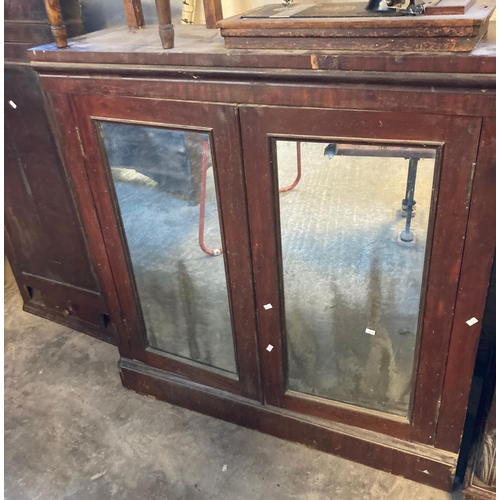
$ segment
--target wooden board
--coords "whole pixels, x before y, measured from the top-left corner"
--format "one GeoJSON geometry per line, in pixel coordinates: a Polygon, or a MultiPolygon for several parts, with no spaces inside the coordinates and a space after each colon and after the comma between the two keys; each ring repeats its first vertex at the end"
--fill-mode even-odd
{"type": "Polygon", "coordinates": [[[475,2],[477,0],[440,0],[434,5],[426,5],[425,12],[426,15],[458,15],[465,14],[468,10],[475,2]]]}
{"type": "Polygon", "coordinates": [[[131,35],[126,27],[122,26],[91,33],[69,40],[69,48],[59,51],[54,43],[29,50],[30,59],[39,71],[66,71],[80,69],[87,72],[108,72],[124,74],[141,71],[150,75],[177,72],[182,75],[209,76],[213,78],[216,73],[233,74],[240,72],[243,77],[254,73],[262,79],[270,72],[279,73],[281,79],[298,78],[297,73],[301,72],[303,78],[326,78],[326,72],[337,78],[350,76],[357,81],[378,77],[395,72],[405,75],[409,83],[424,80],[429,81],[444,78],[455,86],[466,85],[465,78],[477,86],[483,86],[485,76],[492,81],[490,87],[495,88],[495,24],[491,23],[487,34],[471,53],[383,52],[324,51],[242,50],[229,50],[224,47],[224,40],[217,33],[202,26],[176,26],[176,46],[171,50],[163,51],[157,35],[157,26],[147,26],[131,35]],[[455,77],[452,73],[463,74],[463,77],[455,77]]]}
{"type": "Polygon", "coordinates": [[[476,46],[486,32],[489,19],[495,8],[494,0],[482,0],[478,2],[471,0],[442,0],[431,4],[425,15],[417,16],[386,16],[379,14],[367,14],[363,18],[364,3],[338,4],[338,17],[323,17],[318,13],[315,18],[306,15],[310,9],[289,17],[260,17],[258,9],[245,14],[232,17],[218,23],[227,48],[242,49],[330,50],[363,51],[469,52],[476,46]]]}

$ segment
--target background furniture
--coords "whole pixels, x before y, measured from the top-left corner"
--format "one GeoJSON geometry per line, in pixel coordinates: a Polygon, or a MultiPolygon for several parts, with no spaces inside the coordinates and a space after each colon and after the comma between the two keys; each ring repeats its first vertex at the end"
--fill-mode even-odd
{"type": "Polygon", "coordinates": [[[496,320],[495,266],[494,264],[486,305],[481,336],[479,343],[470,398],[466,424],[464,429],[463,450],[457,471],[463,475],[462,469],[466,468],[464,480],[464,496],[466,500],[491,500],[496,498],[496,357],[496,320]]]}
{"type": "MultiPolygon", "coordinates": [[[[93,266],[90,260],[85,239],[66,176],[44,107],[44,102],[37,75],[29,66],[27,49],[35,45],[53,41],[42,0],[16,1],[5,2],[5,250],[24,301],[25,310],[108,341],[116,343],[116,333],[110,321],[106,306],[100,292],[93,266]]],[[[75,36],[83,32],[78,1],[63,2],[63,12],[69,36],[75,36]]]]}
{"type": "MultiPolygon", "coordinates": [[[[170,0],[155,0],[157,14],[159,26],[159,34],[163,49],[171,49],[174,45],[174,28],[172,22],[172,16],[170,0]]],[[[65,28],[60,2],[59,0],[45,0],[45,5],[51,28],[52,33],[59,49],[68,47],[66,26],[65,28]]],[[[130,30],[135,30],[143,28],[145,24],[141,0],[123,0],[123,7],[127,25],[130,30]]],[[[207,28],[216,28],[216,23],[223,18],[221,0],[203,0],[203,4],[205,17],[205,23],[207,28]]]]}
{"type": "Polygon", "coordinates": [[[120,369],[123,384],[130,389],[438,487],[452,488],[494,249],[494,114],[495,54],[490,37],[469,54],[356,54],[301,52],[226,51],[221,40],[203,27],[176,28],[176,49],[159,53],[155,28],[145,28],[131,36],[122,27],[80,37],[77,50],[58,50],[52,45],[29,53],[42,82],[74,186],[100,284],[119,335],[120,369]],[[137,170],[129,172],[110,162],[109,125],[126,132],[168,130],[200,145],[208,134],[213,174],[207,193],[207,244],[215,249],[219,237],[224,251],[216,257],[203,254],[197,243],[199,208],[167,192],[137,170]],[[432,154],[418,163],[413,248],[400,248],[390,235],[405,221],[398,211],[407,180],[408,160],[391,156],[402,147],[432,154]],[[382,164],[371,159],[318,156],[330,143],[384,146],[387,153],[382,164]],[[302,143],[302,176],[298,187],[279,196],[280,189],[296,177],[296,142],[302,143]],[[376,197],[365,194],[382,180],[388,187],[376,197]],[[300,220],[311,221],[303,227],[293,226],[300,220]]]}

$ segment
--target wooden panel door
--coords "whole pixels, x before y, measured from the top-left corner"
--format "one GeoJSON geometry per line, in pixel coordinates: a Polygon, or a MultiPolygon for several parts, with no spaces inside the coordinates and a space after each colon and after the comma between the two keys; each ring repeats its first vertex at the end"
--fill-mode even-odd
{"type": "Polygon", "coordinates": [[[243,150],[250,219],[265,403],[427,444],[434,444],[451,332],[481,119],[471,118],[395,113],[248,106],[241,109],[243,150]]]}
{"type": "Polygon", "coordinates": [[[87,231],[91,236],[93,250],[112,316],[118,324],[122,357],[139,361],[149,366],[176,374],[202,384],[260,400],[260,389],[250,249],[241,158],[237,107],[202,103],[191,103],[161,100],[84,95],[71,97],[63,94],[49,94],[60,128],[69,168],[78,194],[87,231]]]}

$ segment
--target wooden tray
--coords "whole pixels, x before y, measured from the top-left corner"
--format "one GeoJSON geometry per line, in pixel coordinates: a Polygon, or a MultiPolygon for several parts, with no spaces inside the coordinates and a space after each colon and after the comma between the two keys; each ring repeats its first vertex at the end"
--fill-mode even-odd
{"type": "Polygon", "coordinates": [[[418,16],[387,15],[365,11],[366,3],[357,2],[320,4],[305,6],[295,5],[286,12],[280,4],[268,5],[218,22],[226,47],[239,49],[336,50],[364,51],[467,52],[474,48],[486,32],[489,20],[495,8],[495,0],[431,0],[426,2],[425,14],[418,16]]]}

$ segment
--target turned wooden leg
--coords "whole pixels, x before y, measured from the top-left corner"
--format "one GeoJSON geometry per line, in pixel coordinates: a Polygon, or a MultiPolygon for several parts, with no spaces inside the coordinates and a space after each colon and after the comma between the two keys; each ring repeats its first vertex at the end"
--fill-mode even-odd
{"type": "Polygon", "coordinates": [[[159,23],[159,33],[163,48],[166,49],[173,48],[174,44],[174,28],[172,24],[171,11],[170,4],[170,0],[155,0],[157,12],[159,23]]]}
{"type": "Polygon", "coordinates": [[[129,29],[138,29],[144,27],[145,24],[142,9],[141,0],[122,0],[127,23],[129,29]]]}
{"type": "Polygon", "coordinates": [[[67,41],[67,36],[66,29],[63,23],[59,1],[60,0],[44,0],[47,14],[51,27],[52,34],[57,44],[58,48],[65,48],[68,46],[67,41]]]}
{"type": "Polygon", "coordinates": [[[215,29],[218,21],[223,19],[221,0],[203,0],[204,7],[205,19],[206,28],[215,29]]]}

